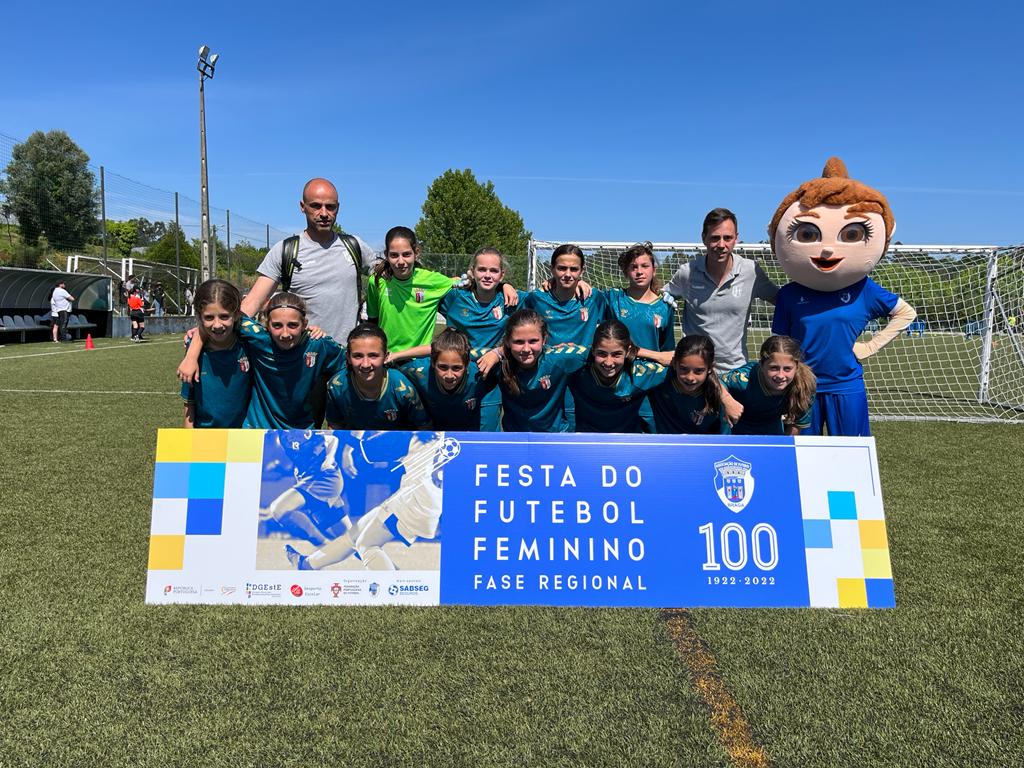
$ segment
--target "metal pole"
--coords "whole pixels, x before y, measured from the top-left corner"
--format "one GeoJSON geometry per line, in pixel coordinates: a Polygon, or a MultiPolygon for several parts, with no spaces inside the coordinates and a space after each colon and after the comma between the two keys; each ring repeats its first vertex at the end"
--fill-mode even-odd
{"type": "Polygon", "coordinates": [[[226,244],[227,272],[229,283],[231,280],[231,271],[232,267],[231,250],[231,238],[230,215],[230,210],[226,209],[226,244]]]}
{"type": "Polygon", "coordinates": [[[181,305],[181,281],[180,254],[180,244],[179,240],[180,236],[179,211],[179,195],[176,191],[174,194],[175,204],[175,229],[174,234],[175,254],[177,297],[177,304],[180,311],[181,305]]]}
{"type": "Polygon", "coordinates": [[[100,165],[100,181],[101,203],[102,248],[103,260],[103,268],[104,274],[109,273],[107,245],[107,233],[105,209],[105,174],[104,167],[100,165]]]}
{"type": "Polygon", "coordinates": [[[996,279],[998,272],[998,260],[996,251],[992,251],[989,255],[989,262],[988,266],[984,299],[984,335],[979,380],[978,403],[985,403],[988,399],[988,392],[995,314],[995,295],[996,279]]]}
{"type": "Polygon", "coordinates": [[[207,159],[205,121],[204,86],[204,76],[201,71],[199,75],[201,164],[201,273],[203,282],[211,278],[213,270],[210,247],[209,203],[208,198],[207,159]]]}
{"type": "Polygon", "coordinates": [[[269,224],[267,224],[266,227],[266,247],[268,251],[270,248],[270,241],[269,224]]]}
{"type": "Polygon", "coordinates": [[[214,279],[217,275],[217,226],[212,224],[211,231],[212,229],[210,248],[210,277],[214,279]]]}

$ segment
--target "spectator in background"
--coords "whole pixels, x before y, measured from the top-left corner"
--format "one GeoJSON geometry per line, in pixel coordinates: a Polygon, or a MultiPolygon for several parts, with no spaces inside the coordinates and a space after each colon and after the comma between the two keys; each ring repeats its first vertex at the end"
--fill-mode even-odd
{"type": "Polygon", "coordinates": [[[195,294],[191,286],[190,285],[186,285],[184,293],[184,300],[185,304],[184,311],[184,315],[191,316],[193,312],[193,306],[195,294]]]}
{"type": "Polygon", "coordinates": [[[160,317],[164,315],[165,293],[161,282],[157,281],[155,284],[152,291],[151,298],[155,316],[160,317]]]}
{"type": "Polygon", "coordinates": [[[66,289],[65,279],[59,279],[51,293],[50,301],[52,328],[52,339],[54,343],[68,340],[67,329],[68,315],[72,307],[72,302],[76,299],[66,289]]]}

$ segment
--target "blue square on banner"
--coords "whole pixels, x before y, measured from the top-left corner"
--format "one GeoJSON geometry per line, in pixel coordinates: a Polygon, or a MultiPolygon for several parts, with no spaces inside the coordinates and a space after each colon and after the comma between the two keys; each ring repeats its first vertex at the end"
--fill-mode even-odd
{"type": "Polygon", "coordinates": [[[833,545],[831,530],[831,524],[829,520],[811,519],[805,519],[803,522],[805,548],[822,548],[831,549],[833,545]]]}
{"type": "Polygon", "coordinates": [[[190,463],[170,462],[156,462],[154,470],[154,498],[184,498],[188,496],[190,463]]]}
{"type": "Polygon", "coordinates": [[[192,463],[188,479],[188,497],[199,499],[222,499],[224,495],[225,471],[225,463],[192,463]]]}
{"type": "Polygon", "coordinates": [[[190,498],[187,503],[186,522],[186,535],[220,535],[222,530],[223,499],[198,499],[190,498]]]}
{"type": "Polygon", "coordinates": [[[866,578],[865,582],[868,605],[869,608],[894,608],[896,604],[894,590],[894,583],[892,579],[884,578],[866,578]]]}
{"type": "Polygon", "coordinates": [[[857,516],[855,496],[855,493],[851,491],[828,491],[828,499],[829,515],[831,519],[857,520],[857,516]]]}

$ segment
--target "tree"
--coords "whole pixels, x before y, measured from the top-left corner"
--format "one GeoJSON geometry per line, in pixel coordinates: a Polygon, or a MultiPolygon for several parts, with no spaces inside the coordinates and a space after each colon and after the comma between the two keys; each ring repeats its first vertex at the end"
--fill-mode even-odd
{"type": "Polygon", "coordinates": [[[186,238],[178,226],[172,222],[167,227],[166,233],[146,251],[146,260],[153,262],[167,264],[175,264],[175,237],[178,241],[180,262],[181,266],[199,268],[199,259],[198,252],[186,238]]]}
{"type": "Polygon", "coordinates": [[[152,222],[142,216],[140,218],[129,220],[137,225],[137,237],[134,246],[146,247],[152,245],[165,235],[167,231],[167,224],[163,221],[158,221],[152,222]]]}
{"type": "Polygon", "coordinates": [[[14,147],[11,160],[6,168],[7,179],[0,183],[0,191],[5,195],[20,226],[22,238],[33,246],[44,232],[49,243],[69,247],[79,247],[97,231],[97,198],[94,175],[88,168],[89,156],[63,131],[42,132],[37,130],[24,142],[14,147]]]}
{"type": "Polygon", "coordinates": [[[113,221],[109,220],[105,223],[109,239],[122,258],[126,258],[130,257],[133,247],[135,247],[138,234],[138,225],[136,220],[122,221],[113,221]]]}
{"type": "Polygon", "coordinates": [[[460,171],[450,169],[433,181],[428,190],[426,199],[422,207],[423,215],[415,228],[426,252],[438,253],[469,254],[484,246],[495,247],[508,256],[525,258],[531,233],[526,230],[521,216],[515,211],[505,206],[496,195],[492,181],[480,184],[470,169],[460,171]]]}

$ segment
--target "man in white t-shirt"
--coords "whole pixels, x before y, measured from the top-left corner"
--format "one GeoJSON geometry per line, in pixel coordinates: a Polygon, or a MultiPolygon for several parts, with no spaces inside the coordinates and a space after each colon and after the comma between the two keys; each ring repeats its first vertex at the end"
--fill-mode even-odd
{"type": "MultiPolygon", "coordinates": [[[[358,283],[361,276],[357,273],[353,257],[345,243],[334,230],[339,208],[339,199],[336,187],[327,179],[315,178],[305,184],[299,206],[306,218],[307,226],[300,234],[295,268],[292,274],[290,290],[306,301],[309,324],[318,326],[340,343],[344,343],[349,332],[358,322],[360,309],[358,283]]],[[[255,316],[282,282],[283,240],[272,247],[258,268],[259,277],[241,304],[244,313],[255,316]]],[[[359,246],[358,259],[364,272],[371,267],[375,259],[374,251],[359,238],[355,238],[359,246]]]]}
{"type": "Polygon", "coordinates": [[[68,315],[72,307],[72,302],[76,299],[66,289],[65,280],[59,279],[51,294],[50,301],[52,329],[52,339],[55,344],[69,339],[67,332],[68,315]]]}

